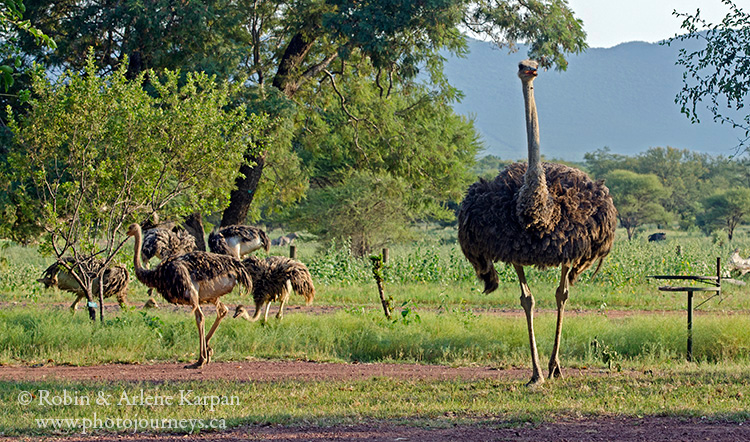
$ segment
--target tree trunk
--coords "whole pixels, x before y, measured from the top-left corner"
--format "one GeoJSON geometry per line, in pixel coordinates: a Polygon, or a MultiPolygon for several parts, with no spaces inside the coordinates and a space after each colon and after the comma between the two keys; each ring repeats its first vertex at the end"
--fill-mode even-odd
{"type": "Polygon", "coordinates": [[[635,230],[635,227],[626,226],[626,231],[628,236],[628,240],[631,241],[635,230]]]}
{"type": "Polygon", "coordinates": [[[100,322],[102,323],[104,322],[103,317],[103,307],[104,293],[103,295],[104,289],[104,271],[99,277],[98,285],[99,301],[99,314],[100,322]]]}
{"type": "Polygon", "coordinates": [[[257,189],[258,184],[261,178],[265,161],[265,151],[261,154],[247,157],[250,161],[255,162],[255,166],[242,165],[240,171],[245,178],[237,178],[236,183],[236,189],[231,192],[230,199],[230,204],[223,213],[221,224],[222,227],[230,225],[240,224],[244,224],[257,189]]]}
{"type": "Polygon", "coordinates": [[[185,228],[195,239],[196,249],[202,251],[206,251],[206,246],[204,238],[204,229],[202,221],[202,217],[200,213],[196,212],[186,217],[184,222],[185,228]]]}
{"type": "MultiPolygon", "coordinates": [[[[237,189],[231,192],[229,207],[223,213],[221,226],[244,224],[264,169],[266,150],[258,154],[246,153],[246,158],[257,163],[253,166],[242,165],[240,171],[245,178],[240,178],[236,180],[237,189]]],[[[272,85],[284,93],[286,97],[291,98],[300,86],[300,68],[305,61],[313,46],[316,39],[311,33],[299,32],[293,36],[284,52],[273,80],[272,85]]],[[[332,57],[328,57],[321,65],[329,64],[332,57]]]]}
{"type": "Polygon", "coordinates": [[[296,76],[299,72],[299,68],[302,64],[313,46],[315,38],[306,37],[303,33],[297,33],[291,39],[280,61],[279,66],[273,80],[272,85],[283,92],[287,97],[291,97],[295,93],[299,86],[296,76]]]}

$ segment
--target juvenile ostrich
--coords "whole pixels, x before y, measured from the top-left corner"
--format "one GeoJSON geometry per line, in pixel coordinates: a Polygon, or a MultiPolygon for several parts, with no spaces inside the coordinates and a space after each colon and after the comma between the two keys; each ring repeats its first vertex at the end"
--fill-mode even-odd
{"type": "Polygon", "coordinates": [[[537,75],[538,62],[527,60],[520,63],[518,75],[522,83],[525,102],[528,149],[528,163],[512,163],[492,181],[480,180],[470,187],[458,213],[459,226],[458,237],[463,252],[474,268],[479,279],[484,281],[486,294],[498,288],[499,278],[492,262],[501,261],[513,265],[518,276],[521,289],[521,304],[526,314],[533,372],[529,385],[543,382],[533,328],[534,299],[526,281],[523,267],[531,265],[543,268],[561,266],[560,282],[556,291],[557,323],[553,348],[548,368],[550,378],[562,376],[558,357],[564,308],[569,295],[569,284],[574,283],[578,276],[599,259],[599,265],[612,248],[616,224],[616,211],[607,187],[600,181],[594,182],[582,171],[559,164],[541,162],[537,112],[533,92],[533,81],[537,75]]]}
{"type": "MultiPolygon", "coordinates": [[[[81,286],[70,273],[61,261],[57,261],[48,267],[37,281],[43,283],[47,289],[54,286],[61,290],[70,292],[75,294],[76,298],[69,309],[74,312],[77,308],[78,303],[85,297],[85,292],[81,286]]],[[[129,274],[125,266],[120,265],[116,265],[105,270],[103,275],[104,279],[103,287],[104,291],[103,298],[107,298],[115,296],[121,309],[126,308],[127,294],[127,289],[129,282],[129,274]]],[[[99,293],[99,277],[94,277],[92,283],[93,295],[98,297],[99,293]]],[[[96,262],[95,267],[92,271],[92,278],[101,268],[101,262],[96,262]]],[[[70,266],[76,262],[70,258],[63,258],[70,266]]]]}
{"type": "Polygon", "coordinates": [[[195,238],[185,230],[177,230],[161,227],[155,227],[143,232],[142,258],[145,263],[149,262],[151,258],[156,257],[162,260],[170,257],[187,253],[196,249],[195,238]]]}
{"type": "Polygon", "coordinates": [[[199,357],[196,363],[186,366],[186,368],[199,368],[209,363],[213,352],[209,345],[210,340],[222,319],[227,315],[228,311],[219,298],[228,293],[238,284],[249,290],[252,288],[252,282],[241,262],[233,257],[198,251],[168,258],[162,261],[153,269],[144,268],[141,261],[142,247],[142,233],[139,224],[132,224],[129,228],[127,234],[135,238],[134,255],[134,267],[137,279],[147,286],[156,289],[169,303],[191,306],[196,320],[200,342],[199,357]],[[216,307],[217,317],[208,333],[204,330],[204,315],[199,305],[212,302],[216,307]]]}
{"type": "Polygon", "coordinates": [[[282,319],[284,306],[287,301],[292,290],[305,298],[308,305],[314,300],[315,290],[311,276],[306,266],[299,261],[280,256],[272,256],[262,260],[254,256],[251,256],[242,261],[253,281],[253,296],[255,303],[255,314],[251,317],[243,305],[236,307],[234,318],[241,317],[253,322],[259,319],[264,306],[265,310],[263,322],[267,322],[268,314],[271,302],[280,301],[280,306],[276,318],[282,319]]]}
{"type": "MultiPolygon", "coordinates": [[[[154,257],[158,258],[162,261],[170,257],[184,254],[196,250],[195,238],[185,230],[177,230],[173,223],[147,229],[143,234],[143,243],[141,255],[146,267],[149,265],[149,261],[154,257]]],[[[147,294],[151,298],[153,289],[149,287],[147,294]]]]}
{"type": "Polygon", "coordinates": [[[239,260],[243,256],[262,247],[268,254],[270,241],[265,231],[257,227],[241,225],[231,225],[218,230],[214,230],[209,236],[208,241],[210,252],[234,256],[239,260]]]}

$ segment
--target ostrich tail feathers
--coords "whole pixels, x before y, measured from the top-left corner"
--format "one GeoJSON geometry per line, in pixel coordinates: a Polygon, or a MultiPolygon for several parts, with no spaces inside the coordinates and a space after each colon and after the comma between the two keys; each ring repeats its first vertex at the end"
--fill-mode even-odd
{"type": "Polygon", "coordinates": [[[480,274],[477,276],[484,281],[485,287],[483,293],[488,294],[492,292],[498,288],[499,284],[499,280],[498,275],[496,270],[492,267],[489,272],[480,274]]]}
{"type": "Polygon", "coordinates": [[[594,272],[591,277],[592,281],[595,278],[602,266],[604,259],[604,257],[601,257],[598,262],[597,266],[594,271],[594,272]]]}
{"type": "Polygon", "coordinates": [[[258,233],[262,243],[263,248],[266,253],[269,253],[270,247],[271,242],[265,231],[261,229],[258,229],[258,233]]]}

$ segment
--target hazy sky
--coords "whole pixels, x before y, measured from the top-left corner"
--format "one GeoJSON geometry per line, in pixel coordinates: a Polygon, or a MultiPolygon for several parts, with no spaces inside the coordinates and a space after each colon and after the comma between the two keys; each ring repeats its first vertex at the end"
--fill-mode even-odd
{"type": "MultiPolygon", "coordinates": [[[[693,14],[699,8],[703,18],[712,23],[720,22],[729,10],[720,0],[567,0],[578,18],[583,20],[589,47],[611,47],[623,42],[636,41],[656,42],[673,36],[681,32],[681,20],[672,15],[672,11],[693,14]]],[[[750,0],[737,0],[733,2],[745,11],[750,13],[750,0]]]]}

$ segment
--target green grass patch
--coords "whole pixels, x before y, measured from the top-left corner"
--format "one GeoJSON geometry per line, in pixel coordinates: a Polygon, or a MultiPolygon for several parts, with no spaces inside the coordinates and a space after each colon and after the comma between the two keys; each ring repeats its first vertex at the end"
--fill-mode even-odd
{"type": "MultiPolygon", "coordinates": [[[[407,311],[388,322],[379,311],[372,309],[350,309],[322,315],[289,314],[281,323],[272,318],[266,326],[237,319],[225,319],[211,342],[216,360],[273,359],[290,358],[321,361],[348,362],[409,362],[456,365],[479,364],[504,366],[529,363],[526,324],[523,317],[498,316],[457,309],[438,312],[407,311]]],[[[85,315],[31,307],[0,310],[0,364],[32,364],[52,361],[57,364],[88,365],[113,362],[144,363],[151,361],[190,361],[195,359],[198,339],[194,318],[186,311],[123,311],[102,324],[90,322],[85,315]]],[[[685,359],[686,330],[684,316],[679,314],[636,315],[610,318],[603,313],[566,317],[561,353],[565,365],[668,363],[685,359]]],[[[701,361],[718,362],[741,362],[750,360],[750,319],[745,315],[711,314],[696,316],[694,328],[694,357],[701,361]]],[[[537,342],[543,355],[551,350],[556,316],[552,313],[539,314],[536,321],[537,342]]],[[[207,326],[214,320],[209,315],[207,326]]]]}
{"type": "Polygon", "coordinates": [[[448,425],[481,421],[505,425],[527,421],[548,422],[562,417],[610,415],[629,416],[661,415],[742,421],[750,418],[746,400],[750,392],[750,379],[747,375],[747,365],[728,368],[701,370],[683,368],[661,372],[634,373],[597,376],[578,376],[546,383],[539,388],[527,389],[516,380],[447,381],[416,381],[379,378],[350,382],[315,381],[259,382],[215,381],[208,382],[118,383],[45,381],[41,382],[0,382],[0,401],[5,411],[0,417],[0,434],[19,435],[81,433],[84,420],[88,418],[89,434],[96,418],[107,431],[132,432],[137,425],[141,431],[204,432],[209,425],[223,425],[227,428],[248,424],[273,424],[290,425],[313,422],[321,426],[379,419],[419,419],[430,425],[448,425]],[[164,427],[164,421],[188,421],[186,428],[164,427]],[[206,428],[190,427],[189,419],[203,424],[206,428]],[[30,397],[31,404],[21,403],[30,397]]]}

